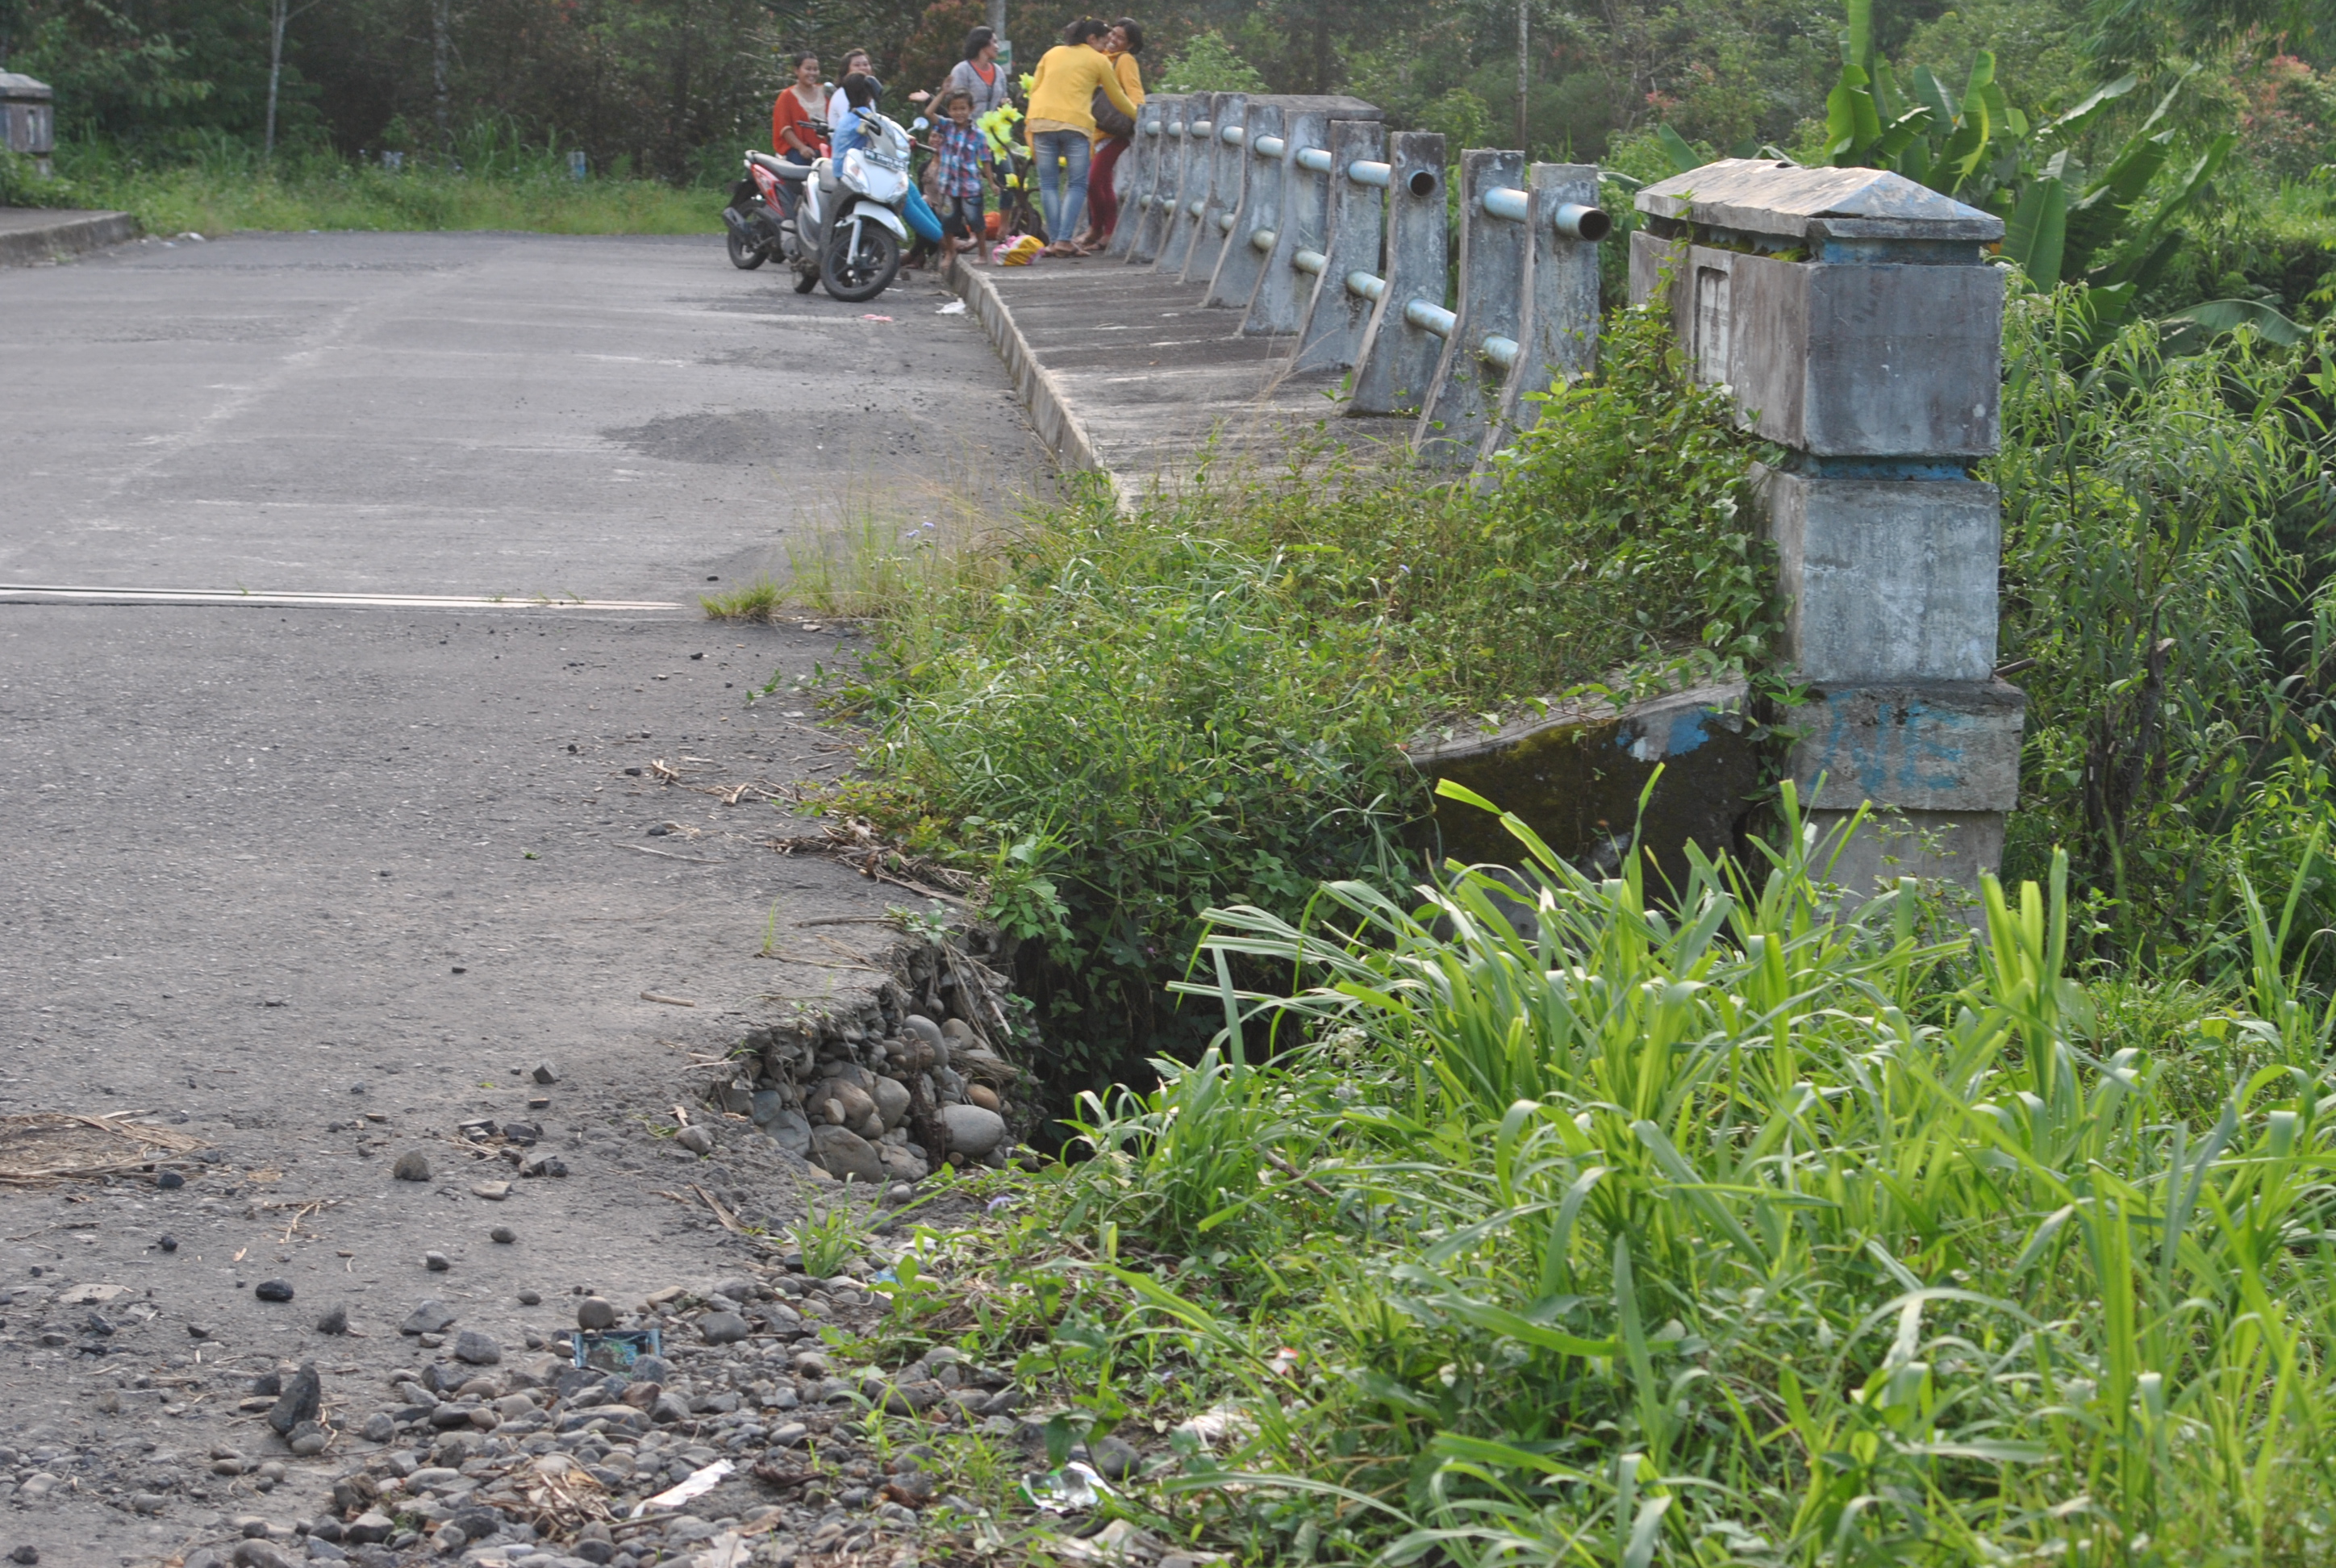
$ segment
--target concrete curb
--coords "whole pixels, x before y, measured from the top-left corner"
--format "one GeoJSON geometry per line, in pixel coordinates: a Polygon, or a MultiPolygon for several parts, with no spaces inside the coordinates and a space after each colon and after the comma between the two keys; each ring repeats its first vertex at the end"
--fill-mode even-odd
{"type": "Polygon", "coordinates": [[[1062,468],[1103,472],[1124,505],[1126,498],[1123,479],[1102,463],[1090,435],[1055,375],[1039,363],[992,280],[975,267],[952,262],[944,275],[949,287],[964,299],[991,341],[1014,378],[1017,391],[1041,436],[1062,468]]]}
{"type": "Polygon", "coordinates": [[[26,266],[55,261],[135,239],[140,232],[139,221],[129,213],[108,211],[69,211],[61,213],[54,223],[0,231],[0,266],[26,266]]]}

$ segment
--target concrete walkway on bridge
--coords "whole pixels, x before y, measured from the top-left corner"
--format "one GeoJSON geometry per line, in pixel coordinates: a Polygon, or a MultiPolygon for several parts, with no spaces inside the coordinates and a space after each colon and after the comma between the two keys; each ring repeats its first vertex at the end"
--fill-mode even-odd
{"type": "Polygon", "coordinates": [[[1185,282],[1117,258],[1046,258],[1024,268],[956,265],[948,276],[1003,356],[1038,430],[1063,468],[1104,472],[1124,496],[1175,487],[1205,469],[1246,462],[1278,466],[1306,443],[1327,437],[1345,446],[1408,438],[1411,420],[1345,419],[1337,400],[1347,376],[1343,371],[1290,374],[1291,337],[1241,335],[1241,311],[1204,306],[1205,281],[1185,282]]]}

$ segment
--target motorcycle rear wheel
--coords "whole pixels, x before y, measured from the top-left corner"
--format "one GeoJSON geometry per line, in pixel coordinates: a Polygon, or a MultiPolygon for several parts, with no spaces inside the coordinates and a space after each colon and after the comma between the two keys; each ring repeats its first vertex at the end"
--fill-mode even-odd
{"type": "Polygon", "coordinates": [[[726,248],[731,264],[742,270],[752,270],[759,268],[769,258],[768,247],[752,244],[745,240],[735,230],[725,230],[726,248]]]}
{"type": "Polygon", "coordinates": [[[876,297],[895,279],[901,259],[899,240],[890,230],[870,221],[860,226],[858,247],[852,247],[851,227],[841,226],[822,251],[822,281],[830,296],[844,303],[861,303],[876,297]]]}

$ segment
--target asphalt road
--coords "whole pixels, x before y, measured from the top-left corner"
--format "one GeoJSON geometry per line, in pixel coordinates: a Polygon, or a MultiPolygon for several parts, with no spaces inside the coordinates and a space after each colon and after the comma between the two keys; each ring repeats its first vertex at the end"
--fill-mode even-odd
{"type": "MultiPolygon", "coordinates": [[[[727,1277],[739,1255],[667,1198],[672,1152],[643,1133],[693,1053],[719,1053],[762,997],[811,998],[858,985],[871,927],[824,927],[784,964],[756,959],[768,933],[910,901],[832,862],[767,848],[787,824],[772,805],[700,791],[832,775],[850,762],[785,685],[856,646],[831,621],[738,629],[697,616],[693,595],[784,570],[824,531],[901,529],[998,504],[1040,481],[1042,457],[979,331],[921,281],[861,307],[794,296],[784,274],[731,270],[714,240],[333,234],[135,247],[74,265],[0,272],[0,585],[104,589],[97,603],[33,592],[0,607],[0,1113],[161,1111],[218,1154],[183,1190],[76,1183],[0,1196],[0,1551],[29,1542],[54,1563],[156,1562],[247,1512],[284,1523],[316,1513],[336,1452],[268,1492],[207,1472],[213,1446],[282,1460],[261,1427],[232,1415],[238,1381],[287,1356],[325,1364],[330,1407],[359,1423],[414,1352],[394,1325],[423,1295],[508,1342],[567,1325],[579,1286],[621,1295],[727,1277]],[[518,1115],[531,1091],[572,1174],[489,1203],[435,1138],[466,1115],[518,1115]],[[139,600],[127,591],[507,597],[462,608],[139,600]],[[58,1285],[126,1286],[102,1337],[58,1285]],[[389,1163],[407,1146],[433,1150],[438,1182],[393,1182],[389,1163]],[[313,1321],[345,1304],[362,1337],[323,1340],[313,1321]],[[533,1091],[516,1072],[550,1057],[561,1082],[533,1091]],[[280,1275],[297,1299],[271,1307],[248,1287],[280,1275]],[[159,1515],[122,1506],[135,1489],[160,1489],[159,1515]],[[595,613],[578,600],[673,607],[595,613]]],[[[790,1200],[784,1171],[731,1157],[711,1179],[779,1213],[790,1200]]]]}

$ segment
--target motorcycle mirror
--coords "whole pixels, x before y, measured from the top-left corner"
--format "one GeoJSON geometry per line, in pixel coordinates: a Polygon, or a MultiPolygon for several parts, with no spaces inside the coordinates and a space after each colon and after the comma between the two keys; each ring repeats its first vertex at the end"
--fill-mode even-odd
{"type": "Polygon", "coordinates": [[[913,122],[911,129],[921,131],[930,128],[931,122],[925,117],[920,115],[913,122]]]}

